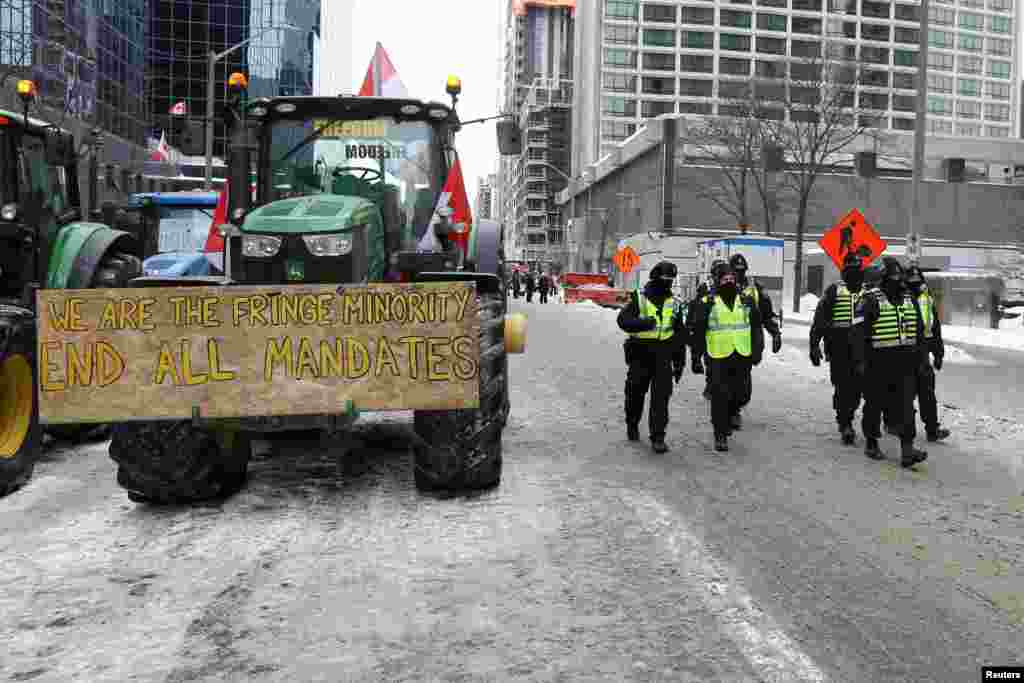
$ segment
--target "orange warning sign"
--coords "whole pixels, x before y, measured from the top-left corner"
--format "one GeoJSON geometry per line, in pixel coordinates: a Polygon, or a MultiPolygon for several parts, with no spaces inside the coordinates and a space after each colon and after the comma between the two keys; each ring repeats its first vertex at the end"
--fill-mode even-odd
{"type": "Polygon", "coordinates": [[[841,219],[817,242],[835,264],[837,268],[841,270],[843,261],[849,253],[857,253],[862,257],[865,267],[883,253],[886,248],[887,244],[867,221],[858,209],[853,209],[841,219]]]}
{"type": "Polygon", "coordinates": [[[632,248],[627,246],[616,253],[613,258],[613,261],[621,273],[629,273],[640,264],[640,258],[632,248]]]}

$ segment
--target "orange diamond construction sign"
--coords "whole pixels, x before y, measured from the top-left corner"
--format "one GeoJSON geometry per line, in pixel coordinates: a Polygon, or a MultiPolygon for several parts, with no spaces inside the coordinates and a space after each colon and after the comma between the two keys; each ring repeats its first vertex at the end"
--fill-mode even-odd
{"type": "Polygon", "coordinates": [[[848,254],[855,253],[862,257],[864,265],[868,265],[882,254],[888,245],[868,222],[860,211],[854,208],[838,221],[825,233],[818,243],[829,256],[838,269],[842,270],[842,263],[848,254]]]}

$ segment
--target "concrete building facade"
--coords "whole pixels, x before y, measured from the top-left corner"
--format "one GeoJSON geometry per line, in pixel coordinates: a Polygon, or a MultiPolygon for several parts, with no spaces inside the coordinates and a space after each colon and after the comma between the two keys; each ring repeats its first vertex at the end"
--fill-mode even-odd
{"type": "Polygon", "coordinates": [[[473,213],[474,219],[493,219],[495,214],[494,207],[494,199],[495,201],[494,189],[496,182],[496,174],[490,174],[485,177],[479,177],[477,181],[477,190],[474,204],[473,213]]]}
{"type": "MultiPolygon", "coordinates": [[[[579,137],[572,164],[576,174],[632,135],[645,120],[670,113],[711,115],[727,113],[729,98],[742,97],[751,80],[782,86],[802,61],[832,57],[859,61],[862,71],[855,89],[857,111],[873,126],[886,131],[912,131],[915,123],[920,3],[891,0],[579,0],[577,7],[575,55],[574,129],[579,137]]],[[[1020,0],[931,0],[929,13],[928,88],[928,133],[961,137],[1016,138],[1020,125],[1020,0]]]]}

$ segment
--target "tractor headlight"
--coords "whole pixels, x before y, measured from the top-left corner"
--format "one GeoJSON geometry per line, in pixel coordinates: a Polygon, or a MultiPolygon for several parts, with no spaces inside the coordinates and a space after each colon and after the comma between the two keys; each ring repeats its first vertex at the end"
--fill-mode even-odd
{"type": "Polygon", "coordinates": [[[352,239],[350,234],[329,234],[327,235],[304,235],[303,239],[310,252],[315,256],[339,256],[347,254],[351,251],[352,245],[352,239]]]}
{"type": "Polygon", "coordinates": [[[242,243],[242,252],[244,256],[261,258],[274,256],[279,251],[282,241],[280,237],[261,235],[244,235],[242,243]]]}
{"type": "Polygon", "coordinates": [[[0,209],[0,218],[6,221],[14,221],[18,218],[19,209],[18,205],[14,203],[9,203],[4,205],[0,209]]]}

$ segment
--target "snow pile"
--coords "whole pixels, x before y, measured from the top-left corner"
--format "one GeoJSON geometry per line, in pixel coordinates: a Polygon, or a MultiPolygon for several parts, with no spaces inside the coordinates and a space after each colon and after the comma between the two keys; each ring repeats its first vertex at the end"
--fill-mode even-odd
{"type": "Polygon", "coordinates": [[[952,364],[981,366],[986,367],[994,367],[999,363],[979,359],[961,348],[957,346],[953,346],[946,344],[945,349],[944,362],[952,364]]]}
{"type": "Polygon", "coordinates": [[[942,336],[946,342],[954,342],[1004,350],[1024,351],[1024,327],[1017,327],[997,329],[974,327],[942,325],[942,336]]]}

